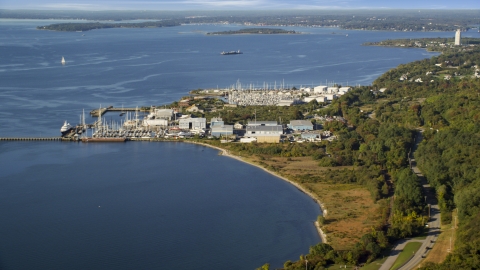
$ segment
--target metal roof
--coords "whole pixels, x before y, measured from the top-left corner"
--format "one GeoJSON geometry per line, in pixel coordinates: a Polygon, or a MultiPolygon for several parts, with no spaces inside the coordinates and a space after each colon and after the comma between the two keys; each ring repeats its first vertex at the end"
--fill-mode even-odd
{"type": "Polygon", "coordinates": [[[218,125],[220,126],[215,126],[211,127],[211,131],[214,132],[218,132],[233,131],[233,125],[218,125]]]}
{"type": "Polygon", "coordinates": [[[247,126],[246,129],[248,131],[276,131],[283,132],[283,127],[280,125],[276,125],[272,126],[247,126]]]}
{"type": "Polygon", "coordinates": [[[306,120],[291,120],[290,122],[290,126],[312,126],[314,125],[310,122],[312,121],[306,120]]]}
{"type": "Polygon", "coordinates": [[[179,122],[179,123],[181,122],[183,123],[188,122],[186,123],[191,122],[201,122],[206,123],[206,118],[188,118],[184,119],[180,119],[179,122]]]}
{"type": "Polygon", "coordinates": [[[248,126],[274,126],[278,125],[277,121],[255,121],[250,120],[249,122],[248,120],[248,126]]]}

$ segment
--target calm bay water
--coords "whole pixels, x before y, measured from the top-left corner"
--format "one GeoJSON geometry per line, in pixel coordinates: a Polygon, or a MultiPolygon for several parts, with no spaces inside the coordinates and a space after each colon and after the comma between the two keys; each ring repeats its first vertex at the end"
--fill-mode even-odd
{"type": "MultiPolygon", "coordinates": [[[[300,254],[308,253],[308,247],[320,241],[312,223],[320,212],[314,201],[290,185],[258,169],[226,157],[218,156],[216,150],[189,144],[167,143],[84,144],[51,142],[0,142],[0,213],[3,218],[0,224],[0,269],[252,269],[268,262],[279,268],[285,260],[296,260],[300,254]]],[[[109,29],[76,33],[36,31],[35,26],[48,24],[54,21],[14,20],[0,20],[0,136],[57,136],[64,120],[76,124],[83,108],[88,111],[102,104],[125,107],[166,104],[179,99],[191,89],[229,86],[239,80],[244,84],[281,83],[298,86],[323,84],[327,81],[353,85],[368,84],[385,71],[400,64],[435,55],[422,50],[369,47],[359,46],[364,42],[395,38],[453,36],[453,33],[411,33],[344,31],[337,29],[287,28],[308,33],[303,35],[227,36],[207,36],[203,33],[240,28],[234,25],[195,25],[156,29],[109,29]],[[244,55],[220,56],[220,51],[242,50],[244,55]],[[68,63],[64,67],[59,62],[63,55],[68,63]]]]}
{"type": "Polygon", "coordinates": [[[295,188],[257,168],[217,154],[217,150],[195,145],[176,143],[146,143],[102,144],[27,142],[23,143],[2,143],[0,161],[3,168],[15,168],[0,171],[0,212],[3,218],[0,224],[0,262],[3,269],[253,269],[269,261],[278,266],[286,259],[295,259],[319,240],[312,223],[320,211],[313,201],[295,188]]]}

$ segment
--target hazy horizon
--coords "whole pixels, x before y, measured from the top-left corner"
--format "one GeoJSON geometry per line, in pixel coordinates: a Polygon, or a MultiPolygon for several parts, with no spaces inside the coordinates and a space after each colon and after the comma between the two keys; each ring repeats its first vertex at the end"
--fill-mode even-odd
{"type": "Polygon", "coordinates": [[[377,0],[301,0],[297,1],[289,0],[209,0],[205,1],[197,0],[182,0],[178,1],[170,0],[159,0],[137,1],[126,0],[122,1],[108,0],[95,1],[91,0],[64,0],[60,1],[48,0],[42,2],[31,0],[2,0],[0,4],[0,9],[41,10],[86,10],[92,11],[96,10],[100,11],[111,10],[164,10],[181,11],[204,10],[289,10],[293,9],[299,10],[358,9],[438,9],[442,10],[459,9],[480,9],[480,2],[471,0],[461,1],[461,3],[444,0],[439,0],[415,1],[411,0],[388,2],[377,0]]]}

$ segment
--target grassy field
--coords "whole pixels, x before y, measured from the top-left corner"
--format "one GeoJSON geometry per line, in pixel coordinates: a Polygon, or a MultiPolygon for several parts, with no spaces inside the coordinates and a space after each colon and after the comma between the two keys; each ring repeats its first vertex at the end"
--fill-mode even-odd
{"type": "Polygon", "coordinates": [[[369,191],[364,187],[358,185],[346,184],[335,184],[313,183],[311,184],[305,184],[311,191],[317,195],[324,204],[328,212],[323,230],[327,235],[328,242],[336,249],[340,250],[345,249],[350,249],[363,235],[372,230],[372,227],[378,226],[381,220],[381,216],[378,210],[379,206],[371,199],[369,191]]]}
{"type": "Polygon", "coordinates": [[[400,253],[395,262],[390,270],[396,270],[409,260],[414,254],[420,248],[422,244],[421,242],[411,242],[406,244],[402,252],[400,253]]]}
{"type": "MultiPolygon", "coordinates": [[[[363,186],[355,184],[333,184],[319,182],[315,183],[302,183],[301,185],[317,196],[324,205],[327,210],[326,221],[322,229],[327,235],[328,243],[332,245],[335,249],[344,250],[351,248],[364,234],[371,231],[373,227],[379,226],[382,222],[382,217],[379,210],[379,205],[375,203],[372,199],[369,191],[363,186]]],[[[297,157],[293,158],[275,157],[265,159],[261,159],[254,157],[250,157],[246,160],[256,163],[261,163],[265,167],[274,168],[276,173],[282,176],[292,180],[300,175],[311,174],[322,174],[326,169],[335,170],[352,170],[354,167],[337,167],[327,168],[318,166],[318,162],[309,157],[297,157]]]]}
{"type": "MultiPolygon", "coordinates": [[[[334,171],[339,170],[354,170],[354,166],[324,167],[320,167],[317,160],[313,160],[311,156],[303,157],[273,157],[252,155],[248,156],[239,156],[244,161],[263,168],[275,174],[299,185],[307,192],[311,194],[322,203],[323,207],[327,212],[325,223],[322,227],[323,232],[327,235],[327,243],[337,250],[347,250],[353,247],[363,235],[379,227],[384,223],[385,207],[381,207],[380,203],[376,203],[372,198],[370,193],[365,186],[357,184],[339,184],[329,183],[329,180],[324,178],[328,170],[334,171]],[[317,177],[314,182],[305,182],[300,179],[305,176],[313,176],[317,177]]],[[[233,151],[228,153],[235,155],[233,151]]]]}

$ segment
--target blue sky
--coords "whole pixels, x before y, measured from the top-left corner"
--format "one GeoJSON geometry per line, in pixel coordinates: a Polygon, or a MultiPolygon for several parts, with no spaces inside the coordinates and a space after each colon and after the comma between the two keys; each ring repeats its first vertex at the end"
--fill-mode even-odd
{"type": "Polygon", "coordinates": [[[216,10],[221,9],[238,10],[261,9],[354,9],[391,8],[414,9],[480,9],[480,0],[462,0],[458,1],[444,0],[395,0],[391,1],[385,0],[293,0],[141,0],[137,1],[129,0],[23,0],[0,0],[0,9],[52,9],[75,10],[107,10],[130,9],[181,10],[216,10]]]}

